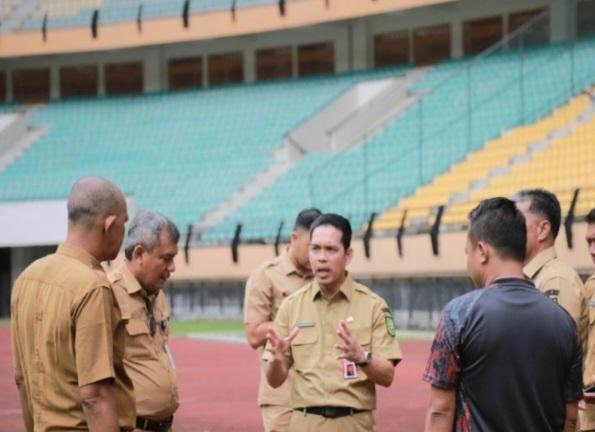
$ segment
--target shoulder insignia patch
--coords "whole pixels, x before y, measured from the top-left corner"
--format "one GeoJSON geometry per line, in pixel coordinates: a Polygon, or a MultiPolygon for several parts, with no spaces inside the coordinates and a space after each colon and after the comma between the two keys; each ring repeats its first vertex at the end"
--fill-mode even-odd
{"type": "Polygon", "coordinates": [[[544,294],[555,302],[558,303],[559,290],[552,289],[545,292],[544,293],[544,294]]]}
{"type": "Polygon", "coordinates": [[[388,315],[389,316],[385,316],[385,322],[388,334],[393,337],[396,335],[396,330],[394,320],[392,316],[388,315]]]}

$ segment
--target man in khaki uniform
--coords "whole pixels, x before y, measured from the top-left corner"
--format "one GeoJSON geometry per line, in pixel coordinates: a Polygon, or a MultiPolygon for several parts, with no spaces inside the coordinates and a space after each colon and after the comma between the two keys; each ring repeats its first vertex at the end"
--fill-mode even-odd
{"type": "MultiPolygon", "coordinates": [[[[559,202],[554,194],[545,190],[536,189],[519,191],[515,197],[518,209],[522,212],[525,217],[527,230],[527,247],[525,263],[523,270],[525,276],[533,282],[538,289],[565,309],[572,317],[576,323],[583,349],[586,350],[588,317],[587,302],[582,281],[576,271],[569,265],[558,258],[556,252],[554,244],[561,224],[561,210],[559,202]]],[[[579,423],[582,430],[595,429],[595,406],[588,406],[587,411],[583,410],[579,411],[579,423]]]]}
{"type": "Polygon", "coordinates": [[[291,377],[283,385],[276,389],[268,385],[265,374],[266,363],[261,361],[268,328],[275,317],[282,301],[288,296],[303,286],[312,278],[308,256],[309,230],[312,223],[321,214],[319,210],[311,208],[302,210],[297,216],[291,238],[289,247],[278,257],[264,263],[252,273],[246,284],[244,312],[246,336],[252,348],[258,350],[258,357],[261,364],[261,376],[258,395],[258,401],[261,411],[265,432],[284,432],[288,430],[292,410],[290,406],[290,389],[291,377]]]}
{"type": "Polygon", "coordinates": [[[291,396],[292,413],[289,431],[294,432],[367,432],[376,430],[372,412],[376,407],[375,385],[391,386],[395,367],[402,357],[395,333],[394,321],[386,302],[366,287],[353,281],[346,268],[354,253],[350,247],[351,227],[346,218],[333,214],[324,214],[312,224],[309,258],[316,279],[287,298],[281,305],[274,323],[267,334],[268,344],[263,358],[268,361],[267,378],[270,385],[277,388],[286,380],[290,366],[295,370],[291,396]]]}
{"type": "Polygon", "coordinates": [[[177,245],[180,235],[178,229],[172,221],[159,213],[148,211],[140,211],[131,221],[125,243],[125,260],[110,277],[116,297],[124,318],[128,320],[126,327],[126,349],[124,361],[126,369],[134,384],[136,400],[136,427],[138,431],[165,432],[170,430],[173,420],[173,415],[179,404],[175,369],[172,357],[167,344],[168,340],[170,311],[163,290],[166,281],[175,270],[174,259],[178,251],[177,245]]]}
{"type": "MultiPolygon", "coordinates": [[[[588,391],[592,394],[595,383],[595,273],[585,282],[585,295],[588,301],[588,305],[589,319],[587,345],[583,382],[588,391]]],[[[589,253],[595,264],[595,208],[589,212],[586,218],[587,226],[587,233],[586,238],[589,253]]],[[[589,398],[587,406],[585,425],[581,425],[583,431],[595,431],[595,415],[593,415],[595,403],[595,399],[589,398]]]]}
{"type": "Polygon", "coordinates": [[[65,242],[58,247],[57,252],[32,263],[16,280],[11,297],[12,312],[11,321],[13,362],[26,430],[40,432],[48,431],[93,430],[109,431],[130,430],[134,427],[135,411],[132,384],[123,366],[124,342],[124,324],[116,304],[110,284],[100,262],[115,259],[120,248],[127,218],[126,201],[121,191],[113,184],[101,178],[83,178],[74,184],[68,200],[68,234],[65,242]]]}

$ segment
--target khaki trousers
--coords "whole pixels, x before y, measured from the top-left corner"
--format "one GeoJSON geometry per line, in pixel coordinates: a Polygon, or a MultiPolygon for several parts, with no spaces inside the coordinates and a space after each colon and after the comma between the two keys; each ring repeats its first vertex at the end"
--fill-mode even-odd
{"type": "Polygon", "coordinates": [[[286,406],[270,405],[263,405],[261,408],[261,413],[265,432],[288,432],[292,409],[286,406]]]}
{"type": "Polygon", "coordinates": [[[588,432],[595,431],[595,404],[585,404],[585,409],[579,409],[578,416],[578,420],[579,430],[582,432],[588,432]]]}
{"type": "Polygon", "coordinates": [[[299,411],[293,411],[288,432],[375,432],[375,423],[372,411],[368,411],[333,419],[314,414],[309,414],[299,411]]]}

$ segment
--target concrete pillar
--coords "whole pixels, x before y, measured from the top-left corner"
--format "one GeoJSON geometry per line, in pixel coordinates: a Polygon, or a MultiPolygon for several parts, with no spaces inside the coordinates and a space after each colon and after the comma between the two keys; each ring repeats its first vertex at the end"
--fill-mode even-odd
{"type": "Polygon", "coordinates": [[[7,69],[6,72],[6,98],[7,102],[12,102],[14,98],[13,87],[13,72],[11,69],[7,69]]]}
{"type": "Polygon", "coordinates": [[[256,81],[256,59],[255,52],[254,48],[249,48],[244,50],[243,57],[244,77],[244,81],[250,83],[256,81]]]}
{"type": "Polygon", "coordinates": [[[453,20],[451,26],[451,55],[453,59],[462,58],[464,54],[463,37],[463,24],[461,20],[453,20]]]}
{"type": "Polygon", "coordinates": [[[105,69],[105,65],[104,62],[100,62],[97,64],[98,74],[98,95],[103,97],[106,93],[105,69]]]}
{"type": "Polygon", "coordinates": [[[551,3],[550,8],[550,26],[551,42],[557,42],[566,40],[573,36],[574,36],[576,27],[576,0],[558,0],[551,3]]]}
{"type": "Polygon", "coordinates": [[[298,50],[297,45],[292,45],[291,49],[292,59],[292,77],[296,78],[297,76],[298,78],[298,50]]]}
{"type": "Polygon", "coordinates": [[[368,24],[366,20],[360,19],[352,24],[351,35],[351,47],[352,51],[351,55],[352,61],[352,66],[353,70],[366,70],[368,67],[368,47],[369,39],[368,24]]]}
{"type": "Polygon", "coordinates": [[[335,72],[338,73],[349,71],[350,65],[350,50],[349,46],[351,45],[349,38],[349,24],[342,29],[343,31],[338,32],[337,36],[333,38],[335,55],[335,72]]]}
{"type": "Polygon", "coordinates": [[[59,65],[55,64],[49,67],[50,71],[50,100],[55,100],[60,98],[60,88],[59,69],[59,65]]]}
{"type": "Polygon", "coordinates": [[[156,92],[161,90],[161,65],[159,52],[159,48],[152,48],[146,52],[142,59],[143,63],[143,69],[144,91],[146,93],[156,92]]]}
{"type": "Polygon", "coordinates": [[[209,73],[208,69],[209,53],[205,52],[202,57],[203,58],[202,62],[203,80],[203,86],[208,88],[209,84],[209,73]]]}

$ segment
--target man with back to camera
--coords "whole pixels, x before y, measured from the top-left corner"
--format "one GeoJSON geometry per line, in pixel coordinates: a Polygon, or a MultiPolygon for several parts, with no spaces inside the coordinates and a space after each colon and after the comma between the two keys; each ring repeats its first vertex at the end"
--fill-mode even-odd
{"type": "MultiPolygon", "coordinates": [[[[561,306],[572,316],[576,323],[583,350],[583,357],[586,358],[588,315],[587,300],[582,281],[576,271],[569,265],[558,258],[555,249],[555,241],[561,225],[561,208],[557,197],[551,192],[541,189],[520,190],[514,197],[518,208],[525,216],[527,231],[527,247],[524,271],[525,276],[532,281],[539,290],[561,306]]],[[[595,429],[595,405],[589,405],[585,406],[581,404],[579,412],[579,420],[580,430],[590,430],[595,429]]]]}
{"type": "MultiPolygon", "coordinates": [[[[585,294],[588,304],[588,313],[589,319],[585,365],[583,379],[587,394],[585,395],[587,403],[585,406],[585,412],[581,414],[581,431],[595,431],[595,404],[595,304],[595,273],[585,282],[585,294]]],[[[587,228],[586,239],[588,247],[588,251],[595,264],[595,207],[586,215],[587,228]]]]}
{"type": "Polygon", "coordinates": [[[526,248],[526,229],[524,217],[511,200],[504,198],[492,198],[481,202],[469,215],[469,227],[466,246],[468,272],[478,289],[452,300],[444,308],[433,343],[423,379],[431,384],[430,399],[424,432],[485,432],[496,431],[519,432],[535,431],[546,432],[574,432],[576,427],[577,403],[582,397],[582,353],[574,322],[568,313],[541,294],[523,275],[523,264],[526,248]]]}
{"type": "Polygon", "coordinates": [[[270,385],[277,388],[286,380],[290,367],[295,369],[291,392],[292,415],[289,432],[368,432],[376,430],[373,411],[376,407],[376,384],[388,387],[393,383],[394,367],[402,358],[391,313],[385,301],[366,287],[354,281],[345,269],[354,255],[350,245],[352,233],[349,221],[337,214],[324,214],[315,220],[310,229],[309,257],[315,279],[286,299],[281,305],[274,323],[267,334],[268,344],[263,358],[268,361],[266,376],[270,385]]]}
{"type": "Polygon", "coordinates": [[[179,401],[175,368],[168,344],[170,311],[163,290],[166,282],[175,270],[174,259],[178,251],[177,245],[180,235],[178,229],[172,221],[160,213],[144,210],[137,213],[130,223],[124,246],[125,261],[110,275],[110,280],[123,317],[126,321],[126,348],[124,362],[127,371],[134,384],[136,401],[136,431],[166,432],[171,430],[174,414],[179,405],[179,401]]]}
{"type": "Polygon", "coordinates": [[[32,263],[16,280],[11,299],[11,322],[13,363],[26,430],[36,432],[81,430],[114,432],[133,429],[135,416],[133,387],[123,365],[124,345],[124,325],[109,282],[100,262],[114,259],[119,252],[127,219],[126,201],[119,188],[107,180],[95,176],[79,179],[73,186],[68,199],[68,233],[65,242],[59,246],[56,252],[32,263]]]}
{"type": "Polygon", "coordinates": [[[244,311],[245,332],[250,346],[258,351],[258,356],[261,363],[261,373],[258,397],[258,401],[261,411],[265,432],[284,432],[288,430],[292,410],[290,406],[290,393],[291,377],[281,387],[274,389],[266,383],[265,368],[266,364],[261,359],[266,339],[266,333],[271,323],[274,319],[281,303],[285,298],[306,284],[312,277],[308,256],[309,230],[313,222],[321,213],[318,209],[309,208],[301,211],[297,216],[291,236],[288,248],[278,257],[266,262],[254,271],[248,280],[246,285],[244,311]]]}

